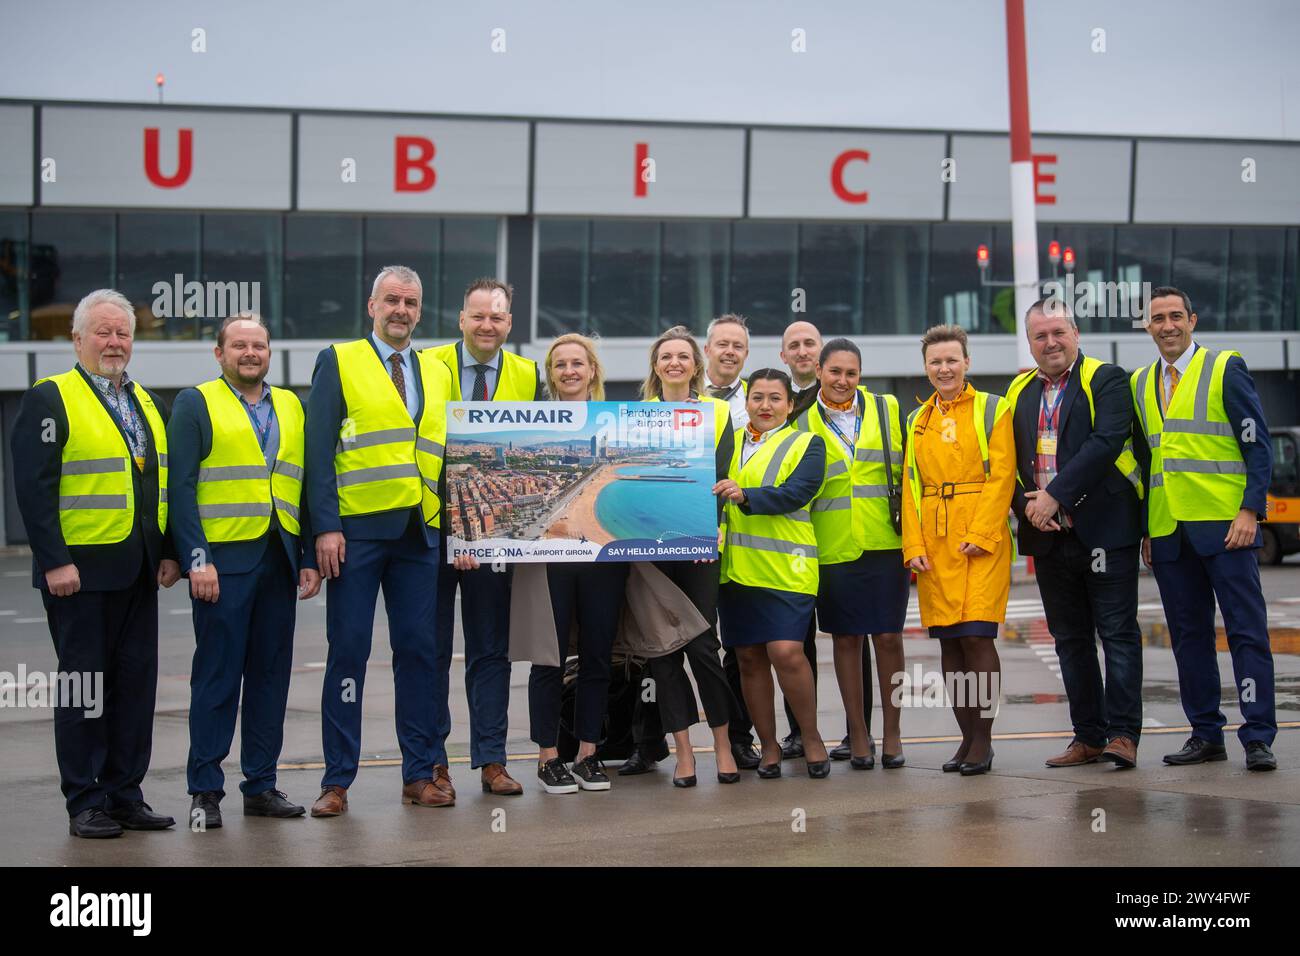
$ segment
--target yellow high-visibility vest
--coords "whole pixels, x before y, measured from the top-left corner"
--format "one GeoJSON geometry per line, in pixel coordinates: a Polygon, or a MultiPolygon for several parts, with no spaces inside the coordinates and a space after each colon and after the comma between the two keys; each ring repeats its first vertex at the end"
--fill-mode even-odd
{"type": "MultiPolygon", "coordinates": [[[[721,559],[721,583],[733,582],[745,585],[816,595],[819,583],[819,561],[817,540],[808,505],[783,515],[746,515],[737,504],[728,502],[725,511],[725,542],[721,559]]],[[[741,464],[745,430],[737,430],[729,476],[743,487],[779,487],[797,467],[813,439],[812,433],[798,431],[787,425],[771,432],[745,464],[741,464]]]]}
{"type": "Polygon", "coordinates": [[[304,471],[304,413],[297,395],[286,389],[271,386],[270,397],[280,436],[273,467],[269,469],[244,405],[224,379],[219,378],[196,387],[205,402],[212,425],[211,453],[200,462],[197,486],[198,513],[205,537],[210,544],[257,539],[268,531],[273,508],[281,526],[296,536],[300,531],[299,512],[304,471]]]}
{"type": "Polygon", "coordinates": [[[430,527],[440,527],[438,481],[442,471],[446,436],[446,404],[451,394],[451,378],[446,366],[427,350],[413,353],[424,395],[423,412],[417,427],[374,347],[368,338],[335,346],[346,414],[341,424],[334,462],[340,516],[360,516],[420,505],[423,521],[430,527]]]}
{"type": "MultiPolygon", "coordinates": [[[[497,401],[532,401],[535,397],[538,379],[537,362],[504,349],[500,351],[500,361],[496,379],[496,387],[489,399],[497,401]]],[[[451,401],[468,400],[462,394],[460,378],[460,360],[457,342],[424,350],[439,360],[449,370],[451,377],[451,401]]]]}
{"type": "Polygon", "coordinates": [[[881,422],[876,398],[864,387],[858,387],[861,421],[852,460],[844,443],[827,424],[819,403],[815,401],[794,423],[794,428],[820,435],[827,448],[825,477],[819,495],[811,504],[811,514],[818,545],[820,564],[827,565],[855,560],[866,550],[901,549],[901,536],[894,530],[888,500],[889,485],[885,469],[885,448],[889,447],[895,488],[900,488],[903,472],[903,444],[897,399],[892,395],[883,395],[886,405],[886,420],[881,422]]]}
{"type": "MultiPolygon", "coordinates": [[[[54,381],[62,398],[69,425],[68,441],[62,449],[59,488],[59,521],[66,545],[107,545],[126,540],[132,529],[136,507],[131,469],[135,467],[130,448],[113,417],[83,375],[75,369],[39,381],[54,381]]],[[[133,391],[154,440],[159,466],[159,494],[156,519],[159,533],[165,533],[167,525],[167,446],[165,424],[147,390],[137,382],[133,391]]]]}
{"type": "Polygon", "coordinates": [[[1224,404],[1223,383],[1228,359],[1240,353],[1197,348],[1165,413],[1161,413],[1162,360],[1133,372],[1129,381],[1138,417],[1144,428],[1151,454],[1147,529],[1152,537],[1166,536],[1176,530],[1177,521],[1232,520],[1242,507],[1247,475],[1246,465],[1224,404]]]}

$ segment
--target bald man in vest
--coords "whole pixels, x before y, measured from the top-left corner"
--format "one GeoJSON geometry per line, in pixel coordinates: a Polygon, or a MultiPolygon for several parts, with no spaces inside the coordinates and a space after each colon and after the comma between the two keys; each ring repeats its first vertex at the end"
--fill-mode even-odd
{"type": "Polygon", "coordinates": [[[388,265],[376,276],[367,308],[373,325],[366,338],[325,348],[317,358],[306,416],[306,478],[318,569],[327,583],[327,658],[322,694],[323,747],[326,765],[321,792],[311,810],[312,817],[334,817],[348,810],[347,792],[358,772],[361,744],[362,696],[378,594],[384,590],[395,691],[395,722],[402,759],[402,802],[422,807],[449,807],[454,800],[434,784],[437,587],[440,546],[440,502],[437,489],[442,470],[450,379],[445,366],[413,348],[412,337],[421,319],[422,284],[413,269],[388,265]]]}
{"type": "Polygon", "coordinates": [[[1139,546],[1142,532],[1140,471],[1132,450],[1133,414],[1126,372],[1081,353],[1078,326],[1066,303],[1050,296],[1033,304],[1026,314],[1026,331],[1036,366],[1014,379],[1006,396],[1012,407],[1018,476],[1012,507],[1019,520],[1019,552],[1034,557],[1037,583],[1061,667],[1074,735],[1066,750],[1045,761],[1052,768],[1079,766],[1103,760],[1124,769],[1135,767],[1141,730],[1142,646],[1137,616],[1139,546]],[[1105,657],[1105,681],[1096,656],[1099,639],[1105,657]]]}
{"type": "Polygon", "coordinates": [[[191,668],[190,745],[187,767],[191,830],[220,829],[224,778],[220,763],[229,755],[238,716],[240,720],[243,815],[291,819],[306,812],[276,787],[290,677],[297,601],[313,598],[320,590],[314,544],[302,491],[304,472],[304,413],[298,397],[288,389],[274,388],[265,381],[272,359],[269,331],[257,313],[240,313],[222,322],[214,351],[222,375],[178,394],[169,424],[171,532],[179,553],[187,561],[196,644],[191,668]]]}
{"type": "Polygon", "coordinates": [[[54,701],[55,750],[72,836],[109,839],[129,830],[161,830],[175,825],[172,817],[154,812],[143,798],[141,785],[150,763],[157,676],[158,634],[158,586],[171,587],[181,573],[167,534],[167,406],[125,372],[132,354],[136,317],[132,304],[114,289],[92,291],[75,307],[71,335],[78,363],[70,371],[43,379],[25,393],[11,432],[15,493],[33,554],[33,584],[40,592],[58,659],[58,671],[84,692],[54,701]]]}
{"type": "MultiPolygon", "coordinates": [[[[465,684],[470,716],[470,768],[479,770],[482,791],[499,796],[519,796],[524,788],[507,773],[506,760],[510,671],[509,640],[510,568],[482,567],[474,556],[463,555],[439,567],[437,724],[435,782],[454,798],[445,745],[451,726],[449,702],[456,590],[460,590],[465,652],[465,684]]],[[[544,397],[537,364],[504,348],[512,326],[512,287],[496,278],[479,278],[467,285],[459,318],[462,340],[429,350],[451,375],[451,401],[535,401],[544,397]]]]}
{"type": "Polygon", "coordinates": [[[1137,447],[1147,490],[1143,558],[1155,574],[1168,624],[1179,678],[1181,702],[1193,731],[1181,750],[1164,756],[1165,763],[1179,766],[1226,760],[1215,608],[1221,610],[1243,722],[1238,731],[1249,771],[1268,771],[1278,766],[1270,747],[1277,733],[1273,663],[1256,551],[1263,544],[1258,522],[1265,517],[1272,464],[1272,444],[1260,400],[1244,360],[1237,352],[1209,350],[1192,340],[1198,319],[1185,292],[1169,286],[1153,288],[1144,320],[1160,354],[1154,363],[1132,373],[1131,390],[1139,422],[1137,447]]]}

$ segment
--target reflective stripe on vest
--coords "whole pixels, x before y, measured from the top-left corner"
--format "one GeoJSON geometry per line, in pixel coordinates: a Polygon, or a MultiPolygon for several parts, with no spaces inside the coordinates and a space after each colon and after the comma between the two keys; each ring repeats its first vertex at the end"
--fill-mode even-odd
{"type": "MultiPolygon", "coordinates": [[[[985,392],[975,391],[974,398],[973,420],[985,477],[989,475],[990,469],[988,440],[994,426],[1011,408],[1010,403],[1002,396],[993,396],[985,392]]],[[[916,432],[915,427],[919,414],[927,409],[934,411],[936,407],[931,400],[909,414],[907,427],[910,438],[906,446],[905,476],[912,490],[918,522],[921,518],[922,478],[916,463],[916,432]]]]}
{"type": "MultiPolygon", "coordinates": [[[[39,381],[53,381],[61,395],[68,422],[68,439],[61,452],[61,467],[58,491],[59,522],[65,543],[70,546],[114,544],[130,536],[135,514],[134,481],[130,470],[135,467],[128,444],[113,416],[79,370],[75,369],[39,381]]],[[[158,460],[158,483],[157,528],[164,533],[167,525],[167,447],[165,425],[153,401],[143,386],[136,382],[133,392],[152,436],[158,460]]]]}
{"type": "MultiPolygon", "coordinates": [[[[496,377],[496,387],[489,400],[498,401],[533,401],[536,397],[538,375],[536,362],[503,348],[499,353],[501,359],[496,377]]],[[[448,369],[451,379],[449,401],[473,400],[462,395],[460,376],[461,371],[458,342],[426,349],[448,369]]],[[[463,343],[459,343],[459,347],[463,349],[463,343]]]]}
{"type": "Polygon", "coordinates": [[[862,421],[851,463],[843,442],[827,425],[819,402],[815,401],[793,424],[796,429],[820,435],[826,445],[827,465],[822,486],[810,509],[817,538],[820,563],[826,565],[855,560],[866,550],[901,549],[901,537],[894,530],[889,508],[884,446],[889,441],[896,486],[901,486],[903,470],[903,447],[901,430],[898,426],[898,402],[893,395],[884,395],[888,419],[881,423],[876,398],[863,386],[858,391],[862,421]]]}
{"type": "Polygon", "coordinates": [[[1223,382],[1228,360],[1239,352],[1197,348],[1164,416],[1161,412],[1159,392],[1163,377],[1162,360],[1134,372],[1130,378],[1132,396],[1151,451],[1148,529],[1153,538],[1172,534],[1180,521],[1232,520],[1240,510],[1246,483],[1247,468],[1223,401],[1223,382]]]}
{"type": "Polygon", "coordinates": [[[334,460],[340,516],[366,515],[420,505],[423,521],[430,527],[440,527],[440,503],[437,490],[442,469],[446,434],[446,403],[450,395],[451,380],[448,369],[429,349],[413,353],[423,394],[423,408],[418,426],[412,421],[403,397],[398,395],[390,375],[369,339],[332,346],[336,350],[345,409],[334,460]]]}
{"type": "MultiPolygon", "coordinates": [[[[1141,470],[1133,450],[1133,438],[1129,435],[1114,463],[1117,470],[1133,486],[1140,500],[1145,495],[1141,477],[1141,470]]],[[[1088,401],[1091,423],[1095,426],[1096,416],[1094,394],[1092,390],[1092,381],[1096,371],[1105,364],[1099,360],[1088,356],[1083,356],[1079,366],[1080,383],[1088,401]]],[[[1030,369],[1014,379],[1008,389],[1006,397],[1014,419],[1019,397],[1024,388],[1034,380],[1038,373],[1038,369],[1030,369]]],[[[1058,421],[1058,436],[1062,424],[1058,421]]],[[[1020,481],[1019,470],[1016,479],[1020,481]]]]}
{"type": "MultiPolygon", "coordinates": [[[[725,545],[722,551],[721,581],[815,595],[818,588],[818,546],[816,533],[807,506],[785,515],[747,515],[734,502],[726,505],[725,545]]],[[[812,435],[787,425],[771,433],[742,467],[741,460],[744,438],[744,429],[737,431],[729,476],[745,488],[780,487],[797,467],[812,440],[812,435]]]]}
{"type": "Polygon", "coordinates": [[[296,536],[300,530],[300,508],[304,463],[304,413],[300,402],[292,391],[274,387],[269,391],[280,438],[273,469],[269,469],[243,402],[222,378],[200,384],[197,389],[205,401],[212,426],[211,453],[200,462],[197,489],[198,514],[205,538],[210,543],[253,540],[268,532],[273,507],[280,525],[296,536]]]}

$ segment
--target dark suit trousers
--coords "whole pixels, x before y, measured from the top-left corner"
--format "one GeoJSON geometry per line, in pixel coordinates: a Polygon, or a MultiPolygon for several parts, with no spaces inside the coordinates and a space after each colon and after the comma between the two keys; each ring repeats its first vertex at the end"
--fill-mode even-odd
{"type": "Polygon", "coordinates": [[[361,745],[362,695],[371,645],[377,597],[382,587],[388,619],[395,693],[395,715],[404,784],[433,777],[436,719],[435,692],[437,675],[434,624],[437,618],[439,546],[427,547],[421,528],[413,522],[401,539],[389,540],[349,539],[341,575],[327,582],[327,661],[322,694],[323,743],[326,767],[321,785],[350,786],[357,773],[361,745]]]}
{"type": "Polygon", "coordinates": [[[447,764],[445,743],[451,728],[449,697],[454,632],[456,591],[459,586],[465,651],[465,685],[469,709],[471,764],[476,769],[488,763],[505,763],[511,664],[509,658],[510,568],[500,572],[487,565],[471,571],[459,571],[444,561],[437,570],[438,611],[436,632],[437,650],[434,696],[436,715],[436,730],[433,748],[435,764],[447,764]]]}
{"type": "MultiPolygon", "coordinates": [[[[720,645],[713,625],[682,647],[669,654],[649,660],[649,670],[654,681],[663,729],[671,733],[686,730],[698,721],[699,707],[683,663],[689,660],[709,726],[718,727],[736,720],[749,720],[732,691],[719,656],[720,645]]],[[[716,622],[719,575],[717,564],[696,564],[687,561],[669,562],[654,563],[688,598],[706,620],[716,622]]]]}
{"type": "Polygon", "coordinates": [[[190,746],[187,768],[188,793],[225,790],[221,763],[230,753],[243,684],[240,760],[244,779],[240,785],[243,794],[254,795],[275,788],[290,678],[296,611],[296,591],[285,552],[278,540],[272,540],[259,566],[246,573],[219,573],[219,598],[216,603],[191,599],[196,645],[191,671],[190,746]]]}
{"type": "Polygon", "coordinates": [[[572,625],[576,619],[578,627],[578,671],[575,691],[574,736],[580,741],[599,743],[608,704],[612,649],[623,604],[628,567],[625,562],[555,563],[547,566],[548,588],[559,648],[560,666],[532,665],[529,678],[530,737],[540,748],[556,747],[561,710],[564,664],[568,656],[572,625]]]}
{"type": "Polygon", "coordinates": [[[1221,683],[1216,651],[1215,599],[1223,616],[1243,723],[1237,733],[1243,745],[1257,739],[1271,746],[1277,730],[1274,700],[1274,670],[1267,628],[1267,614],[1254,549],[1241,549],[1208,556],[1198,556],[1182,528],[1178,560],[1153,564],[1169,627],[1180,684],[1180,697],[1194,736],[1215,744],[1222,743],[1226,719],[1221,710],[1221,683]]]}
{"type": "Polygon", "coordinates": [[[81,706],[56,706],[54,716],[55,745],[62,789],[70,817],[88,809],[109,807],[142,800],[141,784],[150,763],[157,679],[158,607],[156,578],[144,560],[132,586],[114,591],[82,591],[66,597],[54,597],[42,588],[41,592],[61,674],[102,674],[98,714],[83,701],[81,706]]]}
{"type": "Polygon", "coordinates": [[[1089,747],[1103,747],[1115,736],[1125,736],[1137,743],[1141,732],[1142,645],[1140,629],[1137,622],[1139,546],[1105,550],[1102,565],[1073,533],[1055,532],[1049,553],[1035,557],[1035,572],[1049,630],[1054,637],[1075,737],[1089,747]],[[1106,675],[1104,685],[1095,646],[1099,637],[1104,654],[1106,675]]]}

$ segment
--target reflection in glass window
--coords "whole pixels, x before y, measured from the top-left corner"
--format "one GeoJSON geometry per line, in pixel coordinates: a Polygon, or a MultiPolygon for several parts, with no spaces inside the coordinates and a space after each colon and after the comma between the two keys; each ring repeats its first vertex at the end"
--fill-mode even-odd
{"type": "Polygon", "coordinates": [[[1198,316],[1198,328],[1205,330],[1227,330],[1227,259],[1229,230],[1220,228],[1180,227],[1174,230],[1173,265],[1170,284],[1182,289],[1190,298],[1193,309],[1198,316]]]}
{"type": "MultiPolygon", "coordinates": [[[[459,314],[462,308],[465,287],[476,278],[497,275],[498,220],[494,218],[445,218],[440,221],[441,235],[441,267],[438,284],[439,294],[437,311],[436,337],[459,337],[459,314]]],[[[512,319],[511,341],[528,338],[529,317],[515,314],[512,319]]],[[[435,331],[428,330],[421,333],[426,337],[435,337],[435,331]]]]}
{"type": "Polygon", "coordinates": [[[289,215],[286,220],[285,265],[285,336],[291,338],[318,338],[342,340],[360,337],[370,326],[362,293],[362,233],[360,216],[289,215]]]}
{"type": "Polygon", "coordinates": [[[1151,287],[1174,284],[1178,285],[1176,278],[1171,275],[1172,253],[1172,230],[1165,227],[1137,226],[1121,226],[1116,228],[1115,251],[1115,280],[1140,285],[1149,283],[1151,287]]]}
{"type": "Polygon", "coordinates": [[[738,221],[733,226],[732,272],[730,278],[729,310],[746,316],[751,334],[779,336],[790,322],[794,290],[799,286],[799,227],[797,223],[738,221]]]}
{"type": "Polygon", "coordinates": [[[990,312],[995,292],[1011,292],[982,286],[975,252],[980,244],[990,245],[992,252],[991,277],[996,278],[1010,274],[1009,247],[1005,256],[995,244],[992,227],[978,224],[938,223],[932,225],[927,326],[939,324],[956,324],[975,334],[1003,330],[993,328],[990,312]]]}
{"type": "Polygon", "coordinates": [[[632,336],[652,336],[658,309],[660,224],[654,221],[636,220],[597,220],[592,223],[590,252],[589,305],[588,322],[590,331],[603,335],[632,336]]]}
{"type": "Polygon", "coordinates": [[[187,283],[200,281],[199,262],[199,217],[195,214],[173,213],[130,213],[118,215],[116,277],[114,286],[137,306],[136,339],[192,339],[213,334],[223,316],[208,314],[207,296],[194,296],[188,303],[184,290],[187,283]],[[174,292],[178,282],[181,292],[174,292]],[[194,307],[201,299],[203,306],[194,307]]]}
{"type": "Polygon", "coordinates": [[[25,212],[0,212],[0,340],[17,340],[25,338],[27,333],[23,326],[23,318],[28,309],[26,301],[27,285],[25,280],[29,267],[28,219],[25,212]]]}
{"type": "Polygon", "coordinates": [[[1272,331],[1282,329],[1283,281],[1283,267],[1286,233],[1284,228],[1235,228],[1230,231],[1228,265],[1227,313],[1229,330],[1257,330],[1272,331]]]}
{"type": "MultiPolygon", "coordinates": [[[[281,232],[282,217],[274,214],[216,213],[203,215],[201,246],[204,280],[236,293],[225,297],[238,300],[238,308],[227,307],[228,314],[246,307],[261,313],[274,339],[283,336],[283,254],[281,232]]],[[[215,338],[215,328],[209,334],[215,338]]]]}
{"type": "Polygon", "coordinates": [[[29,287],[31,307],[29,334],[33,340],[69,339],[73,311],[77,302],[90,291],[111,286],[114,278],[114,215],[110,213],[73,213],[38,210],[32,213],[29,287]]]}
{"type": "Polygon", "coordinates": [[[571,331],[588,330],[588,292],[590,245],[590,222],[586,220],[546,219],[539,221],[537,227],[538,298],[537,309],[539,338],[546,340],[571,331]]]}
{"type": "Polygon", "coordinates": [[[365,220],[365,249],[362,270],[363,292],[368,299],[379,271],[388,265],[404,265],[414,270],[420,276],[422,292],[421,323],[417,333],[421,338],[437,336],[436,311],[440,298],[438,261],[441,241],[440,220],[422,217],[384,216],[368,216],[365,220]]]}
{"type": "Polygon", "coordinates": [[[806,311],[803,315],[793,314],[791,302],[787,301],[783,324],[774,334],[781,334],[788,323],[796,318],[806,319],[816,325],[825,338],[841,335],[861,334],[864,330],[865,257],[865,226],[857,223],[807,223],[799,227],[798,269],[797,287],[804,290],[806,311]]]}
{"type": "Polygon", "coordinates": [[[702,334],[713,317],[729,311],[726,299],[727,285],[729,224],[715,221],[670,221],[664,223],[660,275],[659,312],[657,320],[645,335],[655,335],[672,325],[682,324],[702,334]]]}
{"type": "Polygon", "coordinates": [[[866,254],[866,300],[863,332],[870,334],[922,334],[927,326],[926,280],[929,269],[930,229],[927,224],[872,224],[867,227],[866,254]]]}

